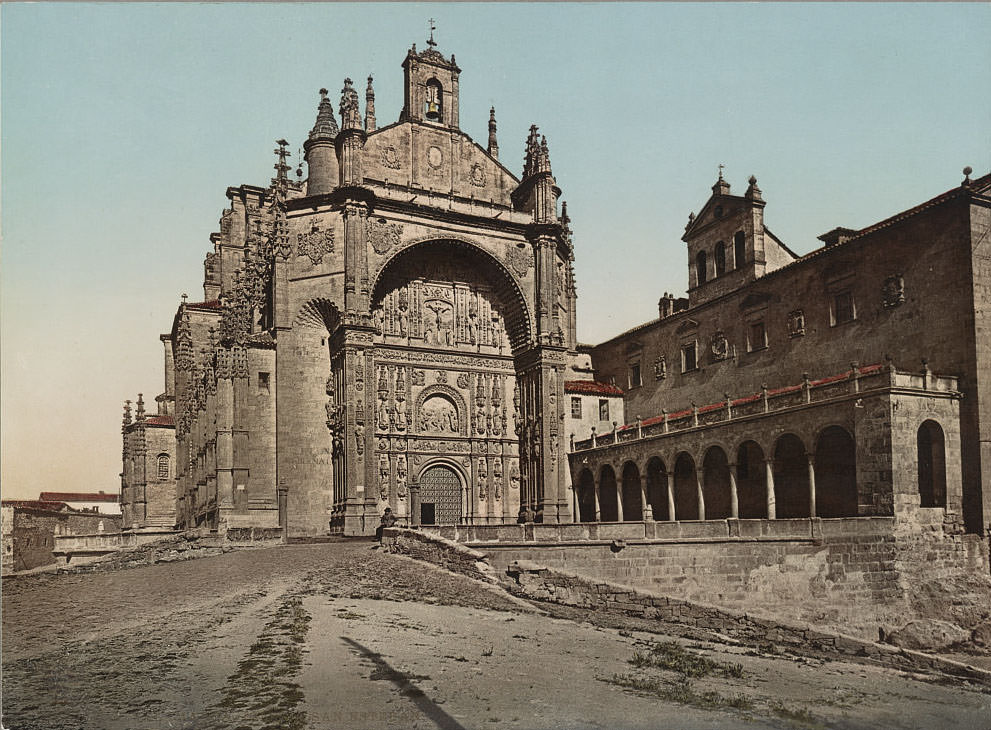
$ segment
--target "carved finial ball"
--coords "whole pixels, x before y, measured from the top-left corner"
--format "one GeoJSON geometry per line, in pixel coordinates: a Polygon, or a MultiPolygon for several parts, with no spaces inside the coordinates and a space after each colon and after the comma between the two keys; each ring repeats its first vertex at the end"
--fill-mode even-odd
{"type": "Polygon", "coordinates": [[[968,175],[972,174],[973,170],[971,166],[965,166],[962,171],[965,176],[970,176],[968,175]]]}
{"type": "Polygon", "coordinates": [[[326,98],[329,92],[326,88],[321,88],[319,91],[321,98],[326,98]]]}
{"type": "Polygon", "coordinates": [[[749,184],[754,185],[756,185],[757,181],[757,180],[756,176],[752,175],[751,175],[749,179],[749,184]]]}

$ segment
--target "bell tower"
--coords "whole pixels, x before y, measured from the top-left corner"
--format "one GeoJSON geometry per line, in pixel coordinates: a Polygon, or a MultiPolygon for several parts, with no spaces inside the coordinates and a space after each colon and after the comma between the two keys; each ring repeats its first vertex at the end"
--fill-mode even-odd
{"type": "Polygon", "coordinates": [[[460,69],[456,64],[454,54],[449,60],[435,48],[437,44],[433,38],[433,21],[427,50],[418,53],[414,43],[403,63],[405,87],[404,107],[399,121],[425,122],[456,129],[459,123],[458,89],[460,69]]]}

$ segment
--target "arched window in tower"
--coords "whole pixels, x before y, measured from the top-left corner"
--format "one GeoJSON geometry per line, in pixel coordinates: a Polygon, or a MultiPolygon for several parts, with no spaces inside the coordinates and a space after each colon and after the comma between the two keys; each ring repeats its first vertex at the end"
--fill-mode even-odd
{"type": "Polygon", "coordinates": [[[707,279],[707,256],[705,251],[699,251],[696,256],[696,270],[697,286],[705,283],[707,279]]]}
{"type": "Polygon", "coordinates": [[[726,272],[726,247],[724,242],[720,241],[716,244],[715,253],[715,277],[723,276],[726,272]]]}
{"type": "Polygon", "coordinates": [[[157,471],[159,479],[168,479],[170,471],[170,458],[167,454],[162,454],[157,457],[157,471]]]}
{"type": "Polygon", "coordinates": [[[441,122],[443,118],[443,91],[440,82],[435,78],[431,78],[426,84],[426,95],[424,111],[425,116],[428,120],[441,122]]]}
{"type": "Polygon", "coordinates": [[[734,236],[734,260],[735,268],[738,269],[742,268],[746,261],[746,246],[745,235],[743,231],[738,231],[734,236]]]}

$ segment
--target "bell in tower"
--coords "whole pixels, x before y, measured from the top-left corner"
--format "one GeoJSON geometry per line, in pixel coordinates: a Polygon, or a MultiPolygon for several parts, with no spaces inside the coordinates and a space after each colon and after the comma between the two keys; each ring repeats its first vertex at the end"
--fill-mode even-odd
{"type": "Polygon", "coordinates": [[[439,81],[435,79],[430,79],[426,85],[425,118],[430,121],[439,122],[443,120],[442,107],[443,100],[442,88],[439,81]]]}

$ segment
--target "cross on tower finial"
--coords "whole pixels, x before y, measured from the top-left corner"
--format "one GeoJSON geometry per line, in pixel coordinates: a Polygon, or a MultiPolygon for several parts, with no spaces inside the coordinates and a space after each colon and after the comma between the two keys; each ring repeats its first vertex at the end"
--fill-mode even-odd
{"type": "Polygon", "coordinates": [[[436,28],[434,19],[430,17],[429,21],[430,27],[430,36],[427,42],[431,49],[438,44],[434,41],[433,33],[436,28]]]}
{"type": "Polygon", "coordinates": [[[719,173],[719,180],[723,180],[723,171],[724,167],[723,163],[718,165],[719,173]]]}

